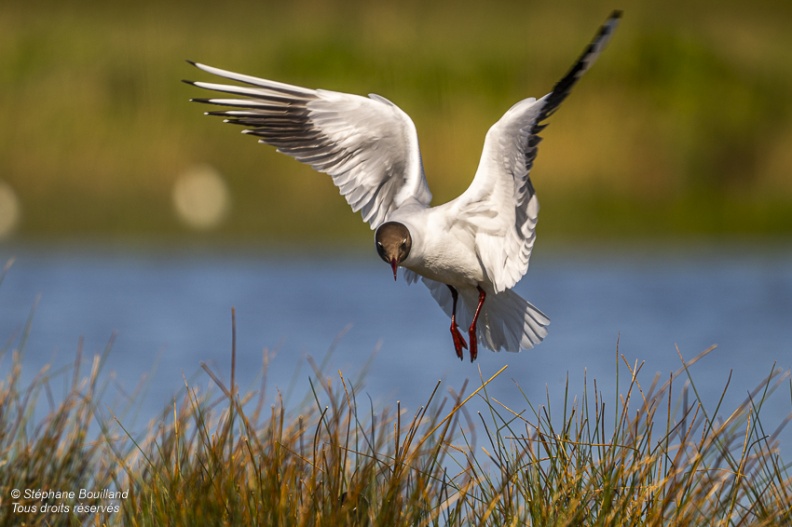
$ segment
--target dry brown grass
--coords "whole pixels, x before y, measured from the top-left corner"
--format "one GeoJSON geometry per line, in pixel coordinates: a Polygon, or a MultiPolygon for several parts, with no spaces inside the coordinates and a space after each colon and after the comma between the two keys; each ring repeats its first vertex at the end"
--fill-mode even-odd
{"type": "MultiPolygon", "coordinates": [[[[20,385],[23,336],[9,345],[12,367],[0,386],[0,523],[35,525],[406,525],[771,526],[792,524],[792,479],[777,450],[777,436],[787,421],[769,427],[759,419],[762,407],[777,388],[791,389],[788,375],[773,368],[765,381],[731,412],[702,406],[691,371],[697,356],[665,382],[655,379],[647,387],[639,381],[641,366],[626,364],[630,382],[609,395],[584,384],[581,400],[526,402],[527,412],[506,407],[488,394],[487,387],[505,368],[467,395],[465,385],[443,397],[440,385],[428,388],[427,403],[410,416],[399,405],[377,409],[371,400],[359,401],[360,380],[327,375],[315,364],[308,403],[290,410],[278,399],[266,404],[265,389],[239,394],[234,381],[234,344],[230,383],[204,368],[218,389],[203,394],[187,382],[182,396],[142,435],[124,429],[121,420],[104,417],[98,410],[103,393],[102,356],[95,357],[85,377],[81,374],[79,353],[72,371],[51,372],[45,368],[25,386],[20,385]],[[85,505],[119,505],[117,512],[76,513],[74,500],[60,500],[73,510],[59,515],[13,512],[10,489],[115,489],[129,492],[122,500],[83,500],[85,505]],[[465,404],[475,396],[486,402],[486,413],[471,416],[465,404]],[[52,388],[54,382],[67,381],[66,396],[60,401],[52,388]]],[[[23,498],[14,501],[25,507],[43,503],[23,498]]]]}

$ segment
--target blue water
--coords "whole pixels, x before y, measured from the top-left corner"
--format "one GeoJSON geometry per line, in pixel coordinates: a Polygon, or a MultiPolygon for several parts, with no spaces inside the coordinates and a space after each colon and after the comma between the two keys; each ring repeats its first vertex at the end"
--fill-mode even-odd
{"type": "MultiPolygon", "coordinates": [[[[645,362],[640,379],[647,388],[657,373],[664,379],[681,366],[677,348],[687,360],[713,345],[718,347],[691,369],[698,390],[713,407],[732,374],[722,413],[729,414],[774,367],[788,372],[792,367],[792,246],[743,244],[697,245],[682,247],[541,248],[517,290],[552,318],[549,337],[536,349],[516,354],[481,351],[476,364],[456,360],[446,318],[421,284],[394,283],[389,268],[364,249],[351,255],[279,253],[229,249],[136,250],[89,247],[0,247],[0,259],[17,258],[0,288],[0,341],[3,349],[17,347],[34,304],[32,327],[23,352],[24,376],[29,379],[46,363],[70,365],[80,344],[87,358],[101,352],[115,336],[104,370],[109,381],[107,406],[114,407],[146,377],[144,390],[133,398],[136,414],[124,414],[139,430],[160,413],[183,387],[185,376],[195,387],[213,384],[199,366],[205,361],[225,381],[231,373],[231,307],[236,309],[237,351],[237,381],[242,392],[259,388],[264,351],[268,352],[267,396],[271,402],[279,391],[294,405],[308,393],[306,355],[325,362],[324,372],[354,379],[364,363],[370,361],[359,396],[370,396],[376,407],[393,407],[397,399],[411,413],[426,400],[439,379],[444,393],[470,379],[472,388],[505,365],[509,367],[490,387],[489,394],[519,412],[527,407],[522,391],[533,404],[542,405],[548,397],[559,408],[568,377],[571,396],[582,396],[584,374],[591,390],[594,378],[607,403],[615,402],[617,349],[630,363],[645,362]]],[[[792,411],[788,382],[765,406],[762,422],[770,432],[792,411]]],[[[7,352],[0,362],[6,372],[11,360],[7,352]]],[[[782,449],[792,452],[786,432],[782,449]]],[[[627,368],[621,363],[622,392],[627,368]]]]}

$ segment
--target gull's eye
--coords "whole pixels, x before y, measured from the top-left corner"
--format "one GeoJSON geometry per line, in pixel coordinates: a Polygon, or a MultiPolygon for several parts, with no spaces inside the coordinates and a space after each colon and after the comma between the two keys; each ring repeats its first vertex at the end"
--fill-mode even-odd
{"type": "Polygon", "coordinates": [[[376,247],[378,254],[380,258],[387,262],[387,259],[385,255],[385,250],[383,245],[381,242],[377,241],[376,243],[376,247]]]}
{"type": "Polygon", "coordinates": [[[401,243],[399,249],[401,259],[406,259],[410,251],[409,240],[405,238],[401,243]]]}

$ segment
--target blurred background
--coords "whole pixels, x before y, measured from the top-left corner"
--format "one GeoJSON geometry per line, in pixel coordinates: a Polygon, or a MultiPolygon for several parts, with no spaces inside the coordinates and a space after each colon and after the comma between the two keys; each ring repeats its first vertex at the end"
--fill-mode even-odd
{"type": "Polygon", "coordinates": [[[314,0],[212,3],[136,1],[107,3],[46,1],[4,2],[0,10],[0,115],[0,236],[21,239],[99,239],[129,240],[240,239],[247,243],[303,239],[369,241],[370,234],[339,198],[329,179],[239,135],[239,129],[201,115],[206,108],[187,101],[206,94],[178,81],[208,79],[184,59],[287,82],[363,94],[374,92],[392,99],[415,120],[435,203],[447,202],[466,188],[473,176],[486,130],[518,99],[546,94],[571,65],[614,6],[626,12],[612,45],[551,120],[532,176],[543,206],[539,230],[542,240],[713,235],[788,235],[792,230],[792,37],[792,8],[784,2],[634,2],[618,6],[605,2],[390,2],[314,0]],[[196,219],[185,211],[190,175],[218,183],[211,191],[222,203],[203,203],[208,218],[196,219]]]}
{"type": "MultiPolygon", "coordinates": [[[[520,355],[483,353],[477,363],[486,377],[505,363],[531,398],[562,391],[568,374],[577,390],[586,371],[606,385],[615,378],[616,350],[666,376],[680,365],[676,346],[688,358],[716,343],[720,347],[700,367],[714,398],[734,370],[735,402],[774,368],[790,369],[792,295],[792,4],[779,0],[706,2],[653,0],[615,5],[608,2],[327,0],[195,2],[3,1],[0,17],[0,258],[17,260],[0,288],[0,336],[10,350],[25,336],[25,359],[34,367],[58,356],[68,361],[80,341],[89,352],[101,351],[111,334],[117,334],[110,360],[125,390],[156,363],[161,370],[151,391],[155,409],[183,385],[180,372],[192,373],[203,360],[227,370],[231,306],[237,306],[242,379],[260,371],[262,349],[281,350],[269,371],[282,385],[307,376],[287,373],[303,355],[321,353],[349,325],[328,370],[358,365],[377,348],[370,371],[373,396],[421,404],[438,377],[456,386],[480,371],[454,358],[446,319],[422,286],[395,285],[372,250],[372,233],[349,208],[328,179],[208,116],[188,99],[207,95],[180,80],[212,80],[184,59],[299,85],[385,96],[400,106],[416,123],[435,205],[456,197],[472,180],[486,130],[517,100],[545,95],[569,68],[613,9],[624,9],[624,18],[610,45],[551,120],[531,175],[542,206],[532,268],[517,289],[553,319],[546,343],[520,355]],[[28,339],[26,329],[29,309],[40,294],[28,339]]],[[[511,381],[503,380],[501,400],[517,394],[511,381]]],[[[788,394],[774,416],[790,412],[788,394]]]]}

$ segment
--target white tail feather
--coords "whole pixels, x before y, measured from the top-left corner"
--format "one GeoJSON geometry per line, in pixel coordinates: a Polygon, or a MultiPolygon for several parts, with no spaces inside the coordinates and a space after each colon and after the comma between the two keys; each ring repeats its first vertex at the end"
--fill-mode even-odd
{"type": "MultiPolygon", "coordinates": [[[[496,294],[492,289],[485,291],[487,295],[477,322],[477,337],[480,345],[495,351],[505,350],[512,352],[518,352],[523,349],[529,349],[541,342],[545,338],[550,320],[545,314],[512,290],[506,290],[496,294]]],[[[470,325],[478,302],[478,292],[475,288],[458,289],[459,297],[456,316],[458,325],[464,330],[470,325]]],[[[446,285],[426,278],[422,278],[432,295],[447,315],[451,315],[453,303],[450,291],[446,285]]]]}

